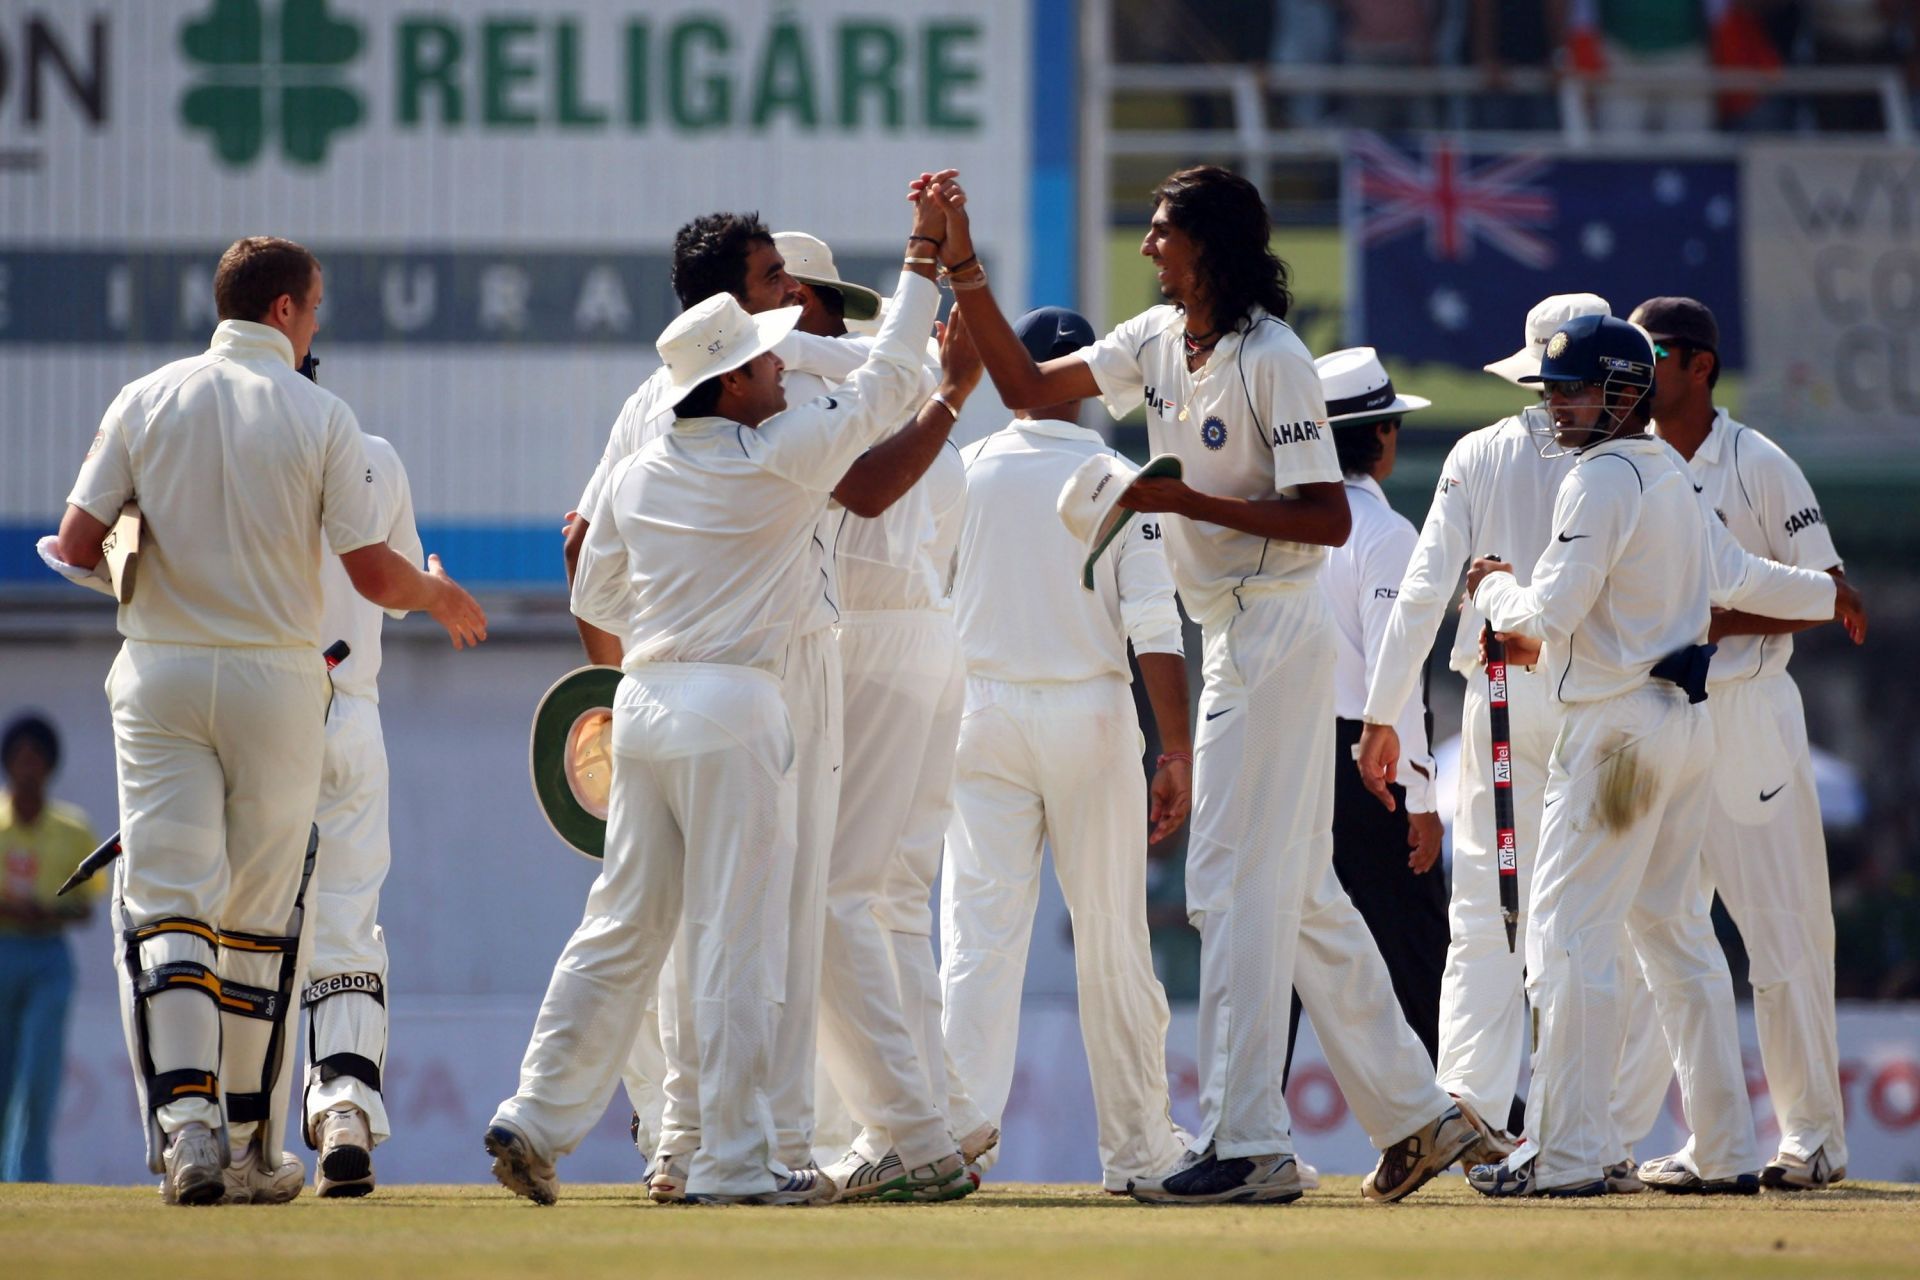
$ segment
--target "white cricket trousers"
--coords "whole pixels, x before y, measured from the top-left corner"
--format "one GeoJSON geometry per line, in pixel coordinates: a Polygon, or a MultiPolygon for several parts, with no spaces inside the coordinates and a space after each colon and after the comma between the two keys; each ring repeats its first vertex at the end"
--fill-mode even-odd
{"type": "MultiPolygon", "coordinates": [[[[1835,1169],[1848,1164],[1838,1058],[1834,987],[1834,930],[1825,846],[1800,693],[1790,675],[1782,674],[1712,685],[1707,705],[1721,749],[1713,763],[1704,852],[1708,896],[1717,889],[1747,948],[1756,1026],[1769,1095],[1780,1132],[1779,1150],[1809,1160],[1822,1146],[1835,1169]]],[[[1663,1097],[1672,1073],[1659,1070],[1651,1097],[1663,1097]]]]}
{"type": "Polygon", "coordinates": [[[1202,940],[1197,1060],[1203,1072],[1196,1151],[1212,1142],[1220,1159],[1294,1151],[1282,1085],[1292,990],[1297,989],[1344,1096],[1376,1147],[1386,1147],[1433,1121],[1452,1104],[1434,1080],[1431,1061],[1400,1012],[1387,969],[1365,924],[1341,888],[1332,866],[1333,638],[1323,596],[1312,582],[1238,594],[1202,623],[1206,656],[1195,747],[1196,783],[1186,878],[1188,913],[1202,940]]]}
{"type": "Polygon", "coordinates": [[[1618,1155],[1620,1137],[1613,1107],[1623,1032],[1620,928],[1626,924],[1650,986],[1666,1040],[1678,1062],[1683,1102],[1697,1132],[1696,1163],[1703,1178],[1721,1178],[1758,1169],[1728,968],[1710,922],[1700,857],[1715,736],[1708,712],[1672,685],[1657,681],[1615,698],[1567,706],[1551,760],[1527,938],[1528,988],[1540,1025],[1527,1130],[1542,1147],[1536,1163],[1538,1185],[1549,1188],[1593,1181],[1618,1155]]]}
{"type": "MultiPolygon", "coordinates": [[[[290,1020],[280,1023],[280,1064],[274,1080],[262,1080],[276,1024],[226,1010],[199,990],[164,989],[137,1003],[123,950],[125,931],[171,919],[196,922],[201,929],[161,932],[137,945],[137,966],[144,971],[181,963],[205,966],[220,980],[270,992],[281,986],[282,955],[215,943],[221,934],[285,936],[291,928],[320,783],[328,680],[318,650],[177,645],[128,639],[106,677],[116,755],[123,855],[117,870],[113,910],[123,1023],[147,1132],[149,1169],[160,1173],[167,1135],[194,1121],[222,1129],[224,1095],[267,1092],[270,1155],[284,1130],[293,1063],[290,1020]],[[156,1072],[198,1069],[218,1078],[203,1097],[170,1102],[147,1114],[147,1067],[156,1072]]],[[[251,1140],[256,1123],[234,1124],[227,1135],[237,1149],[251,1140]]]]}
{"type": "MultiPolygon", "coordinates": [[[[785,950],[774,976],[778,1011],[768,1092],[776,1127],[776,1156],[782,1166],[802,1169],[812,1158],[817,1033],[828,863],[839,799],[843,745],[843,687],[838,646],[830,628],[795,637],[781,683],[794,742],[796,804],[795,847],[786,881],[785,950]]],[[[700,1077],[694,1025],[692,974],[683,941],[670,958],[658,987],[659,1038],[665,1063],[658,1157],[664,1159],[691,1154],[702,1145],[701,1099],[709,1095],[700,1077]]],[[[645,1045],[629,1051],[628,1063],[645,1062],[645,1045]]]]}
{"type": "Polygon", "coordinates": [[[1082,1033],[1093,1089],[1103,1183],[1124,1192],[1128,1178],[1160,1174],[1176,1164],[1183,1148],[1170,1119],[1166,1069],[1167,999],[1153,968],[1146,911],[1147,787],[1140,756],[1144,746],[1128,680],[1114,676],[1075,683],[1016,683],[970,678],[960,736],[954,807],[943,871],[941,979],[945,1006],[943,1027],[956,1071],[992,1124],[1001,1124],[1014,1074],[1022,992],[1040,886],[1043,845],[1051,843],[1057,876],[1071,917],[1082,1033]]]}
{"type": "MultiPolygon", "coordinates": [[[[870,1160],[894,1149],[908,1168],[935,1162],[957,1148],[946,1117],[944,1046],[935,1035],[938,1062],[924,1061],[919,1042],[939,1015],[921,1002],[928,993],[914,982],[915,1006],[907,1009],[895,928],[927,922],[934,865],[907,867],[906,837],[919,808],[946,808],[952,782],[959,655],[952,615],[934,610],[847,612],[836,629],[844,683],[845,751],[837,825],[829,866],[819,1047],[828,1077],[862,1132],[854,1145],[870,1160]],[[904,900],[889,911],[889,886],[904,900]]],[[[923,931],[920,943],[928,976],[933,970],[930,942],[923,931]]]]}
{"type": "Polygon", "coordinates": [[[550,1157],[570,1152],[601,1118],[669,949],[678,937],[696,1044],[700,1141],[688,1174],[690,1192],[754,1195],[775,1186],[774,1125],[768,1097],[795,847],[797,780],[793,735],[779,680],[755,669],[707,664],[648,664],[623,677],[616,696],[613,731],[614,762],[605,861],[577,927],[556,966],[524,1058],[518,1092],[500,1106],[497,1118],[521,1128],[537,1151],[550,1157]]]}
{"type": "MultiPolygon", "coordinates": [[[[1508,668],[1508,701],[1520,916],[1515,949],[1509,951],[1499,902],[1488,693],[1484,667],[1466,675],[1449,906],[1450,943],[1442,981],[1438,1078],[1442,1088],[1466,1101],[1496,1129],[1507,1123],[1529,1041],[1523,944],[1541,828],[1548,762],[1561,720],[1545,668],[1514,665],[1508,668]]],[[[1656,1121],[1672,1062],[1635,952],[1624,928],[1621,933],[1623,998],[1628,1001],[1615,1110],[1625,1159],[1656,1121]]]]}
{"type": "Polygon", "coordinates": [[[383,1072],[388,1041],[386,945],[378,920],[379,895],[390,865],[388,766],[377,700],[336,691],[327,716],[322,784],[315,820],[320,828],[320,846],[308,899],[309,945],[308,980],[305,995],[309,1081],[303,1101],[309,1143],[317,1139],[318,1119],[334,1105],[351,1104],[366,1114],[375,1145],[389,1138],[391,1130],[381,1091],[355,1076],[333,1071],[325,1061],[335,1055],[351,1055],[383,1072]]]}

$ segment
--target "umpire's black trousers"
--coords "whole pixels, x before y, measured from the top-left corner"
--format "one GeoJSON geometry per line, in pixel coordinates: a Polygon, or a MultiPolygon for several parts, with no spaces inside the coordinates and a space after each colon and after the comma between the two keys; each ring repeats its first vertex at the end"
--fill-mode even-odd
{"type": "MultiPolygon", "coordinates": [[[[1363,726],[1358,720],[1337,720],[1333,831],[1333,864],[1339,881],[1365,921],[1386,964],[1404,1017],[1437,1064],[1441,980],[1449,941],[1449,887],[1440,863],[1421,875],[1407,866],[1410,851],[1404,787],[1392,786],[1397,808],[1390,812],[1364,786],[1353,756],[1363,726]]],[[[1296,994],[1292,1003],[1287,1069],[1290,1073],[1293,1037],[1302,1008],[1296,994]]]]}

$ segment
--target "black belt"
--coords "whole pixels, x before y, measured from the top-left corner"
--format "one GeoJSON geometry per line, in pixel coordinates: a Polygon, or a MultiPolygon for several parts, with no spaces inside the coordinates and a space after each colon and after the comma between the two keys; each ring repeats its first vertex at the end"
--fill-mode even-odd
{"type": "Polygon", "coordinates": [[[1667,655],[1651,668],[1650,675],[1654,678],[1669,681],[1685,691],[1691,704],[1696,704],[1707,699],[1706,685],[1711,657],[1717,649],[1717,644],[1688,645],[1667,655]]]}

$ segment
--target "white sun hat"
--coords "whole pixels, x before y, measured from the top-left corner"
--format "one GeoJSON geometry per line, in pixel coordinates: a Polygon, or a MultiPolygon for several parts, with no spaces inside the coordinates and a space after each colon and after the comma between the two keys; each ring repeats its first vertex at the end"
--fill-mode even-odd
{"type": "Polygon", "coordinates": [[[739,368],[772,348],[793,330],[803,309],[796,305],[752,315],[730,294],[718,293],[690,307],[669,323],[656,342],[656,349],[670,376],[667,405],[675,405],[707,379],[739,368]]]}
{"type": "Polygon", "coordinates": [[[1088,549],[1081,575],[1083,588],[1094,590],[1093,568],[1099,558],[1120,533],[1135,512],[1119,506],[1120,499],[1136,479],[1156,477],[1180,478],[1184,472],[1180,458],[1167,453],[1150,459],[1144,467],[1137,468],[1128,460],[1110,452],[1090,456],[1079,466],[1058,495],[1056,509],[1068,532],[1088,549]]]}
{"type": "Polygon", "coordinates": [[[1503,359],[1484,365],[1483,369],[1518,385],[1522,376],[1538,376],[1546,345],[1554,333],[1568,321],[1587,315],[1611,313],[1610,304],[1603,298],[1591,293],[1574,293],[1549,296],[1531,309],[1526,319],[1525,342],[1519,351],[1503,359]]]}
{"type": "Polygon", "coordinates": [[[1372,347],[1356,347],[1333,352],[1317,358],[1314,363],[1320,377],[1329,425],[1352,426],[1394,417],[1429,406],[1431,401],[1419,396],[1396,393],[1390,378],[1372,347]]]}
{"type": "Polygon", "coordinates": [[[789,274],[808,285],[831,289],[839,293],[843,301],[844,317],[849,320],[870,321],[878,316],[882,303],[881,295],[873,289],[843,280],[836,268],[829,245],[809,233],[789,231],[774,233],[774,244],[784,261],[789,274]]]}

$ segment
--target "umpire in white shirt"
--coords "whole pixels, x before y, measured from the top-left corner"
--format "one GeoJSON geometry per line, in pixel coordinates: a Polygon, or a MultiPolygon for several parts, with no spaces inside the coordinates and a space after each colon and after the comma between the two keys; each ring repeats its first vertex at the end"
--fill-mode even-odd
{"type": "Polygon", "coordinates": [[[1391,811],[1369,793],[1355,764],[1370,673],[1379,660],[1381,645],[1417,535],[1411,523],[1389,506],[1380,484],[1394,469],[1402,417],[1431,403],[1424,398],[1397,393],[1372,347],[1333,352],[1316,359],[1353,522],[1347,543],[1330,549],[1319,576],[1335,631],[1334,700],[1336,731],[1333,837],[1333,869],[1377,942],[1408,1024],[1437,1061],[1440,991],[1449,938],[1447,885],[1434,870],[1443,834],[1435,799],[1435,768],[1429,748],[1429,716],[1424,697],[1407,699],[1397,719],[1401,755],[1391,811]]]}
{"type": "Polygon", "coordinates": [[[303,246],[274,237],[240,239],[223,254],[213,284],[221,321],[208,351],[173,363],[125,387],[109,407],[70,496],[57,541],[59,559],[83,569],[98,564],[111,522],[136,495],[146,524],[136,591],[117,616],[125,642],[109,674],[124,853],[117,875],[113,914],[124,946],[123,1018],[147,1132],[148,1161],[170,1203],[292,1198],[304,1174],[277,1150],[284,1119],[303,864],[320,788],[328,685],[323,659],[321,560],[329,548],[339,555],[356,591],[385,608],[428,610],[461,645],[485,638],[480,607],[437,568],[423,573],[387,547],[358,425],[347,405],[297,372],[317,330],[324,283],[318,261],[303,246]]]}
{"type": "MultiPolygon", "coordinates": [[[[1073,925],[1081,1024],[1093,1086],[1104,1187],[1124,1194],[1129,1180],[1173,1167],[1186,1145],[1169,1120],[1165,1051],[1169,1006],[1152,966],[1145,897],[1147,844],[1177,832],[1190,806],[1192,769],[1186,671],[1173,583],[1157,518],[1139,517],[1093,566],[1091,591],[1080,586],[1087,547],[1069,533],[1055,511],[1062,489],[1088,459],[1104,456],[1125,467],[1097,433],[1078,425],[1078,399],[1021,412],[1011,424],[962,450],[969,488],[953,592],[968,676],[941,902],[943,1025],[952,1062],[976,1105],[999,1126],[1014,1075],[1021,995],[1039,888],[1043,842],[1049,843],[1073,925]],[[1164,747],[1149,790],[1126,656],[1131,639],[1164,747]]],[[[1095,340],[1086,319],[1050,306],[1021,316],[1014,330],[1037,363],[1082,350],[1095,340]]]]}

